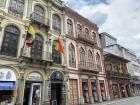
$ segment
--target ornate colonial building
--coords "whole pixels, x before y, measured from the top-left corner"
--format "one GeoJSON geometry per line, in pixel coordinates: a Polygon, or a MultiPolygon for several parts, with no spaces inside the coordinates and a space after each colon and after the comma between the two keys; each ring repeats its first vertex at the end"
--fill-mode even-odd
{"type": "Polygon", "coordinates": [[[98,30],[98,26],[87,19],[83,17],[74,11],[67,7],[65,9],[66,19],[65,17],[66,31],[66,42],[67,60],[67,64],[68,70],[67,68],[68,80],[68,103],[72,105],[91,104],[96,102],[100,102],[105,101],[109,99],[109,95],[107,82],[105,74],[103,58],[103,51],[100,44],[98,30]]]}
{"type": "Polygon", "coordinates": [[[62,40],[64,45],[65,41],[64,32],[64,7],[63,3],[59,0],[0,0],[0,85],[0,100],[0,104],[9,104],[16,105],[14,104],[23,105],[42,105],[53,104],[57,103],[57,105],[61,105],[66,104],[66,82],[67,78],[65,76],[66,66],[66,62],[65,55],[62,56],[55,48],[56,41],[59,36],[62,40]],[[23,50],[23,47],[26,34],[29,24],[31,24],[35,30],[35,37],[34,44],[32,48],[25,46],[23,50]]]}

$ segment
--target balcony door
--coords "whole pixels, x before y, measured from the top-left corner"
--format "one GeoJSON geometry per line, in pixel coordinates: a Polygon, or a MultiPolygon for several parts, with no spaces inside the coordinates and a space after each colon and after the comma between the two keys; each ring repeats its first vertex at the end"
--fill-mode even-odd
{"type": "Polygon", "coordinates": [[[34,44],[33,42],[33,47],[31,49],[31,57],[34,59],[41,60],[42,58],[43,42],[43,41],[42,37],[38,34],[36,34],[35,37],[34,44]]]}

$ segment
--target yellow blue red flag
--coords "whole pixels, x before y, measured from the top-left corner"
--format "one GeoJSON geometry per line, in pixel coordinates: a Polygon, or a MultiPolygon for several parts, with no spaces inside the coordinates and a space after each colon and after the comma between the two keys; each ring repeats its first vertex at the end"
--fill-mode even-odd
{"type": "Polygon", "coordinates": [[[29,26],[26,37],[26,44],[28,47],[32,47],[33,46],[33,42],[35,38],[35,32],[34,28],[30,25],[29,26]]]}

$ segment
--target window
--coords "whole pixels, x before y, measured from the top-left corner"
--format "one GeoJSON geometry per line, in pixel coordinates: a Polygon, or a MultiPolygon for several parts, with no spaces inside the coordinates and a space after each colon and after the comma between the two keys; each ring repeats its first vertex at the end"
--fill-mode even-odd
{"type": "Polygon", "coordinates": [[[6,0],[0,0],[0,7],[5,7],[6,3],[6,0]]]}
{"type": "Polygon", "coordinates": [[[17,51],[18,43],[20,32],[20,31],[16,26],[10,25],[11,26],[7,26],[5,29],[4,33],[4,37],[1,49],[1,54],[9,56],[17,56],[17,51]]]}
{"type": "Polygon", "coordinates": [[[96,34],[97,33],[93,32],[92,31],[91,40],[96,41],[96,34]]]}
{"type": "Polygon", "coordinates": [[[41,60],[42,58],[42,53],[43,45],[43,41],[42,37],[38,34],[36,34],[35,37],[34,43],[32,48],[31,49],[31,57],[35,59],[41,60]]]}
{"type": "Polygon", "coordinates": [[[93,58],[91,50],[89,50],[88,53],[88,65],[89,67],[93,67],[92,64],[93,58]]]}
{"type": "Polygon", "coordinates": [[[73,32],[73,24],[71,20],[69,18],[67,21],[67,29],[68,33],[72,34],[73,32]]]}
{"type": "Polygon", "coordinates": [[[81,47],[79,51],[80,53],[80,65],[85,66],[85,52],[83,48],[81,47]]]}
{"type": "Polygon", "coordinates": [[[101,65],[100,56],[97,52],[96,57],[96,59],[97,69],[101,69],[101,65]]]}
{"type": "Polygon", "coordinates": [[[54,14],[52,18],[53,20],[53,24],[52,22],[53,27],[52,25],[54,31],[59,32],[57,33],[61,33],[61,21],[60,17],[56,14],[54,14]]]}
{"type": "Polygon", "coordinates": [[[24,0],[10,0],[9,11],[10,13],[16,16],[22,17],[23,16],[24,8],[24,0]]]}
{"type": "Polygon", "coordinates": [[[45,12],[43,8],[41,6],[37,5],[36,4],[34,11],[34,17],[36,20],[41,22],[42,24],[45,20],[45,12]]]}
{"type": "Polygon", "coordinates": [[[57,40],[55,40],[53,41],[52,52],[52,58],[54,63],[61,64],[62,63],[61,58],[61,53],[58,51],[56,49],[57,40]]]}
{"type": "Polygon", "coordinates": [[[68,46],[69,50],[69,66],[72,67],[76,67],[75,56],[75,48],[73,44],[72,43],[68,46]]]}
{"type": "Polygon", "coordinates": [[[82,32],[82,28],[80,24],[77,24],[77,35],[80,35],[82,32]]]}
{"type": "Polygon", "coordinates": [[[89,37],[89,31],[86,27],[85,30],[85,37],[89,38],[87,37],[89,37]]]}

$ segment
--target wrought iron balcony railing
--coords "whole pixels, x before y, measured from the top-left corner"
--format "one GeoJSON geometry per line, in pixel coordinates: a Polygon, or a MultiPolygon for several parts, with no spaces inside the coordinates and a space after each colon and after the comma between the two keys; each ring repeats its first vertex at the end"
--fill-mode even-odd
{"type": "Polygon", "coordinates": [[[44,16],[39,14],[35,12],[33,12],[30,17],[30,18],[32,22],[37,23],[41,25],[43,25],[49,27],[49,19],[44,16]]]}
{"type": "Polygon", "coordinates": [[[86,42],[92,44],[96,44],[96,39],[92,39],[90,35],[85,35],[82,33],[77,35],[78,39],[86,42]]]}
{"type": "Polygon", "coordinates": [[[28,49],[30,48],[24,48],[22,55],[24,57],[34,59],[48,61],[52,61],[52,54],[50,52],[46,51],[42,51],[40,54],[34,53],[31,54],[30,50],[28,49]]]}
{"type": "Polygon", "coordinates": [[[98,65],[94,64],[90,62],[79,62],[79,69],[83,70],[87,70],[97,72],[101,71],[102,67],[98,65]]]}
{"type": "Polygon", "coordinates": [[[128,73],[121,73],[114,71],[107,71],[107,77],[111,78],[109,77],[113,78],[111,77],[115,78],[113,77],[118,78],[124,78],[131,79],[131,75],[128,73]]]}

